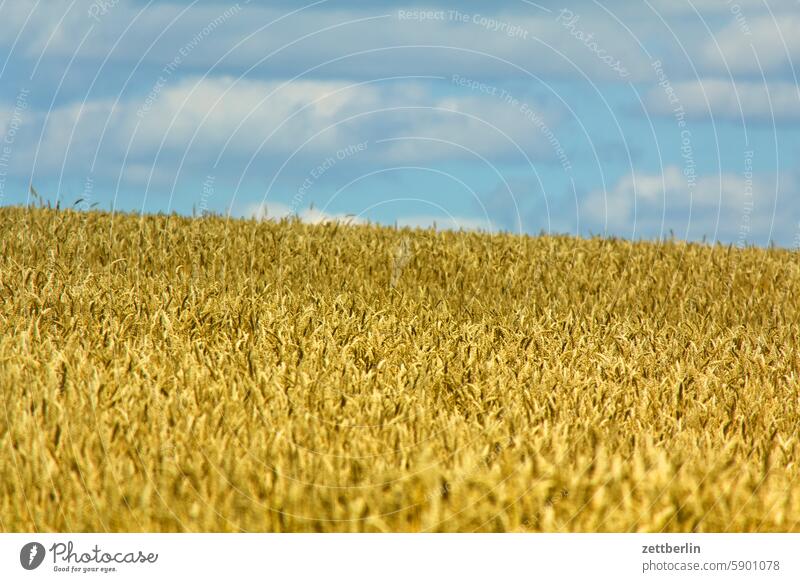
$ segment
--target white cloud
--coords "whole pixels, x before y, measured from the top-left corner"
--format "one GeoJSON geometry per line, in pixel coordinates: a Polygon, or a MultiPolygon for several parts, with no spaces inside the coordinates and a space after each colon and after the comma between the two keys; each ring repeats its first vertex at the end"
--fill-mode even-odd
{"type": "MultiPolygon", "coordinates": [[[[766,84],[756,82],[740,81],[733,83],[729,80],[717,79],[703,79],[696,81],[674,83],[673,87],[680,104],[690,117],[706,118],[711,114],[718,118],[737,120],[742,118],[760,121],[770,121],[774,118],[777,122],[796,121],[800,120],[800,92],[794,83],[772,81],[766,84]]],[[[646,97],[646,103],[649,113],[657,115],[672,116],[675,105],[669,103],[663,90],[658,86],[649,91],[646,97]]]]}
{"type": "MultiPolygon", "coordinates": [[[[796,63],[800,57],[800,37],[797,33],[800,28],[800,15],[788,13],[775,16],[760,14],[750,19],[745,14],[743,19],[735,20],[716,34],[714,39],[709,39],[701,46],[698,54],[702,64],[716,71],[727,73],[728,68],[733,74],[753,74],[770,73],[787,69],[791,63],[796,63]]],[[[795,12],[798,7],[795,1],[795,12]]]]}
{"type": "Polygon", "coordinates": [[[303,222],[311,224],[319,224],[335,222],[339,222],[345,224],[361,224],[366,222],[363,218],[350,214],[342,214],[328,213],[315,208],[306,208],[298,211],[285,204],[276,202],[265,203],[250,205],[241,214],[242,217],[249,218],[254,218],[258,220],[267,220],[278,221],[286,218],[297,217],[303,222]]]}
{"type": "Polygon", "coordinates": [[[492,225],[487,219],[483,219],[471,217],[447,215],[447,216],[415,215],[411,216],[399,217],[396,222],[401,227],[406,227],[426,229],[435,227],[439,230],[450,230],[481,231],[492,232],[496,230],[496,225],[492,225]]]}
{"type": "Polygon", "coordinates": [[[678,166],[666,166],[660,174],[640,173],[624,176],[606,193],[601,190],[592,191],[581,203],[580,212],[581,223],[594,231],[649,237],[663,237],[671,231],[677,236],[697,240],[703,237],[736,243],[749,243],[755,241],[761,244],[774,240],[788,245],[794,235],[795,222],[800,212],[797,180],[791,175],[769,176],[749,173],[740,175],[729,173],[699,176],[692,183],[678,166]]]}
{"type": "MultiPolygon", "coordinates": [[[[201,79],[185,79],[163,89],[149,110],[143,110],[134,102],[126,103],[124,124],[131,129],[138,124],[136,147],[147,151],[164,141],[167,148],[185,150],[194,135],[196,143],[192,146],[218,150],[230,137],[232,150],[251,152],[263,144],[267,151],[291,151],[305,139],[346,117],[379,106],[379,88],[366,86],[346,90],[343,82],[297,81],[284,86],[279,82],[267,82],[221,77],[201,79]],[[264,140],[274,133],[270,140],[264,140]]],[[[323,133],[312,142],[311,147],[320,150],[334,149],[345,141],[339,127],[323,133]]]]}
{"type": "MultiPolygon", "coordinates": [[[[82,40],[80,59],[85,63],[109,57],[112,63],[135,63],[143,58],[145,65],[161,67],[170,62],[203,29],[217,20],[213,32],[191,48],[180,66],[187,71],[207,71],[224,53],[231,52],[219,66],[240,69],[271,55],[258,69],[259,74],[285,78],[304,71],[329,78],[373,78],[386,75],[427,74],[447,76],[455,72],[481,77],[495,76],[526,77],[523,72],[502,62],[506,60],[539,75],[576,78],[580,75],[569,61],[595,81],[645,81],[653,79],[649,59],[639,44],[666,32],[663,24],[648,8],[628,2],[609,2],[607,8],[638,36],[638,40],[609,15],[589,3],[564,3],[580,20],[571,31],[555,20],[562,6],[554,6],[551,13],[534,10],[518,2],[481,10],[468,4],[457,6],[467,22],[451,19],[426,22],[399,20],[397,4],[332,3],[285,17],[297,5],[246,4],[220,22],[233,3],[199,3],[190,7],[180,3],[155,3],[142,12],[143,4],[121,1],[95,21],[87,14],[94,0],[41,0],[34,11],[35,0],[6,1],[0,13],[4,29],[0,45],[9,45],[28,19],[13,58],[38,59],[46,46],[45,59],[62,60],[74,54],[82,40]],[[591,37],[596,49],[621,60],[631,77],[623,79],[573,34],[577,30],[591,37]],[[481,14],[527,32],[527,38],[513,38],[471,21],[481,14]]],[[[759,73],[750,45],[754,46],[766,72],[783,69],[800,56],[799,17],[795,0],[738,0],[734,4],[717,0],[652,0],[655,9],[681,38],[693,58],[715,72],[726,72],[716,41],[734,73],[759,73]],[[708,39],[700,18],[713,28],[721,21],[724,27],[708,39]]],[[[93,74],[91,65],[81,68],[93,74]]]]}
{"type": "MultiPolygon", "coordinates": [[[[790,10],[797,7],[796,0],[738,0],[734,3],[723,0],[651,0],[651,3],[656,10],[661,13],[673,14],[677,13],[682,14],[698,12],[702,15],[733,14],[733,11],[740,11],[746,14],[762,13],[768,8],[773,11],[790,10]]],[[[621,0],[625,3],[629,0],[621,0]]]]}
{"type": "MultiPolygon", "coordinates": [[[[423,22],[399,19],[398,10],[409,6],[375,3],[368,6],[336,2],[285,17],[297,5],[273,6],[251,3],[237,11],[190,51],[182,66],[203,71],[232,49],[223,66],[246,67],[271,54],[264,66],[272,77],[289,76],[334,60],[314,73],[342,78],[371,78],[395,74],[436,74],[446,76],[457,71],[478,76],[494,76],[499,69],[512,76],[525,76],[520,70],[502,63],[507,60],[533,73],[575,76],[570,60],[583,72],[595,80],[621,80],[591,51],[554,20],[557,10],[549,14],[517,3],[516,11],[457,4],[459,18],[447,16],[442,20],[423,22]],[[504,33],[511,29],[525,32],[524,37],[504,33]],[[507,27],[496,31],[489,22],[507,27]]],[[[186,6],[179,3],[156,3],[140,13],[143,4],[123,1],[113,6],[97,22],[87,15],[94,0],[80,0],[73,6],[69,0],[43,0],[34,11],[34,0],[7,1],[1,13],[5,32],[0,43],[9,43],[30,16],[18,49],[26,57],[36,59],[47,45],[47,58],[60,58],[74,54],[86,31],[93,29],[81,48],[81,57],[100,60],[108,54],[112,62],[143,62],[160,66],[167,64],[205,27],[219,18],[232,4],[200,3],[183,12],[186,6]]],[[[635,77],[649,74],[648,62],[636,42],[603,12],[591,6],[581,6],[574,11],[581,16],[580,30],[591,35],[600,49],[625,61],[624,65],[635,77]]]]}
{"type": "MultiPolygon", "coordinates": [[[[444,158],[476,159],[472,151],[495,162],[506,156],[521,157],[517,145],[532,159],[552,159],[553,152],[545,134],[516,109],[493,97],[468,95],[454,97],[436,96],[431,88],[415,82],[355,85],[339,81],[260,81],[227,77],[181,79],[156,88],[148,95],[116,104],[109,99],[70,104],[55,108],[49,115],[38,161],[40,170],[57,169],[65,164],[73,170],[92,159],[100,143],[102,161],[109,166],[119,165],[131,144],[127,163],[151,165],[158,151],[159,162],[174,165],[176,158],[186,154],[188,166],[211,163],[227,144],[227,158],[240,165],[252,155],[271,156],[281,162],[300,147],[299,160],[306,156],[314,164],[354,144],[369,143],[363,156],[377,165],[412,163],[444,158]],[[382,139],[404,138],[376,145],[382,139]]],[[[549,109],[530,102],[532,107],[552,131],[557,131],[559,120],[549,109]]],[[[28,142],[28,159],[32,159],[37,144],[28,142]]],[[[39,123],[46,117],[38,114],[39,123]]]]}
{"type": "MultiPolygon", "coordinates": [[[[305,208],[298,211],[285,204],[277,202],[266,203],[249,205],[238,215],[245,218],[254,218],[258,220],[265,220],[278,221],[285,218],[296,217],[305,223],[314,224],[337,222],[344,224],[365,224],[369,221],[362,216],[351,214],[331,213],[315,208],[305,208]]],[[[475,231],[477,230],[491,232],[495,230],[488,220],[472,217],[448,215],[444,216],[422,215],[400,216],[395,222],[400,227],[407,227],[419,229],[456,230],[475,231]]]]}

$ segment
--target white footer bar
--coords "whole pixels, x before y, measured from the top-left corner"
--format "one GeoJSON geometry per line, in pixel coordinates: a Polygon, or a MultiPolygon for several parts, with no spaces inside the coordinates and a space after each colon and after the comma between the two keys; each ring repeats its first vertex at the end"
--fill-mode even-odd
{"type": "Polygon", "coordinates": [[[494,580],[777,580],[800,580],[800,534],[348,534],[0,534],[0,580],[172,580],[207,579],[240,580],[390,581],[427,580],[445,581],[494,580]]]}

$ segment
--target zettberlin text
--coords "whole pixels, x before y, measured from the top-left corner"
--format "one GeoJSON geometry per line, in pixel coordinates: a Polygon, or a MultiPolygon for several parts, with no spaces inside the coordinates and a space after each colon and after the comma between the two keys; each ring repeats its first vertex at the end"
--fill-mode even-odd
{"type": "Polygon", "coordinates": [[[672,553],[685,554],[697,554],[701,553],[701,549],[699,545],[687,543],[680,545],[674,545],[667,543],[654,545],[642,545],[642,554],[651,553],[662,554],[666,553],[668,554],[672,553]]]}

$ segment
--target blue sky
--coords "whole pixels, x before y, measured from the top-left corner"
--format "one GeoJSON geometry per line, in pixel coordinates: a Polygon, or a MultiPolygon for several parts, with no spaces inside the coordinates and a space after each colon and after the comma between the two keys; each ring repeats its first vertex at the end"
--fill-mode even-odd
{"type": "Polygon", "coordinates": [[[265,218],[296,214],[309,221],[341,217],[392,224],[539,233],[597,234],[654,239],[673,235],[682,239],[796,247],[800,238],[800,95],[794,63],[800,55],[800,6],[793,0],[715,0],[428,2],[161,2],[98,0],[0,0],[0,205],[28,203],[30,183],[53,204],[142,212],[217,213],[265,218]]]}

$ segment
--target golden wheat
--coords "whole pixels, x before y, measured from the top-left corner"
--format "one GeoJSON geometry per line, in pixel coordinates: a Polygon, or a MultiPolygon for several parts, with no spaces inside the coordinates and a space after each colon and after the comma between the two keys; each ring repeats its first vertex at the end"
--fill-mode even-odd
{"type": "Polygon", "coordinates": [[[0,447],[0,530],[17,531],[799,531],[800,514],[799,458],[800,264],[792,251],[685,244],[400,230],[376,227],[242,221],[4,208],[0,212],[0,447]]]}

